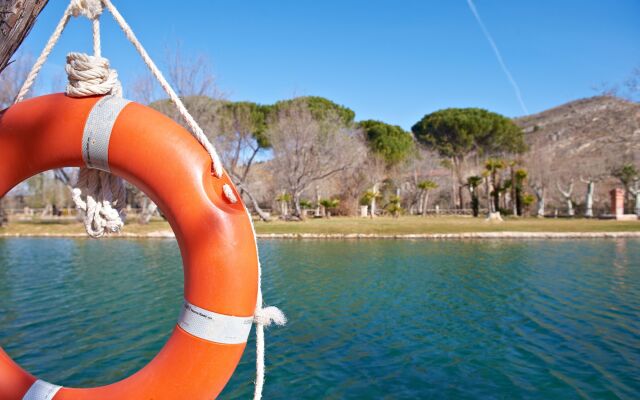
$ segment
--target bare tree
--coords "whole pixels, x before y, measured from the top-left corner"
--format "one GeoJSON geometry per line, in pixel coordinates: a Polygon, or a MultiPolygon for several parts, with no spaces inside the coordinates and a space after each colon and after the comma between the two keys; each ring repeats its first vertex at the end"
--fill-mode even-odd
{"type": "Polygon", "coordinates": [[[396,166],[391,172],[390,176],[395,180],[401,181],[407,208],[411,214],[418,213],[424,214],[426,211],[429,192],[432,188],[426,188],[424,182],[433,180],[433,171],[440,166],[440,158],[436,153],[429,151],[422,147],[418,147],[417,152],[402,163],[396,166]]]}
{"type": "Polygon", "coordinates": [[[570,216],[574,216],[574,211],[573,207],[572,196],[574,184],[573,179],[571,179],[567,189],[566,190],[562,189],[561,185],[559,181],[555,182],[558,190],[566,202],[567,206],[567,215],[570,216]]]}
{"type": "MultiPolygon", "coordinates": [[[[223,96],[217,85],[210,60],[205,55],[188,55],[182,51],[179,42],[174,48],[167,50],[166,60],[169,80],[177,93],[182,99],[190,112],[215,145],[222,159],[226,169],[243,196],[248,199],[253,208],[264,221],[270,218],[260,207],[248,180],[251,169],[259,153],[269,145],[264,135],[266,112],[261,106],[251,103],[235,103],[224,101],[223,96]]],[[[156,100],[158,91],[155,81],[147,74],[138,78],[133,85],[133,92],[139,101],[150,103],[155,108],[182,124],[185,124],[169,100],[156,100]]],[[[142,199],[141,204],[155,205],[142,199]]]]}
{"type": "Polygon", "coordinates": [[[532,189],[535,195],[537,202],[537,207],[536,216],[540,218],[545,217],[545,212],[546,198],[551,181],[552,172],[551,170],[552,162],[550,154],[542,150],[528,152],[529,156],[526,165],[526,167],[529,172],[529,185],[532,189]]]}
{"type": "MultiPolygon", "coordinates": [[[[188,110],[207,134],[213,139],[215,127],[215,114],[220,98],[220,93],[217,88],[215,77],[212,72],[211,62],[203,55],[187,55],[182,52],[179,43],[173,48],[167,50],[166,59],[166,68],[171,85],[184,102],[188,110]]],[[[155,79],[150,74],[146,73],[135,79],[128,92],[132,98],[141,103],[149,105],[168,116],[184,126],[185,124],[175,107],[168,99],[159,99],[159,90],[155,79]]],[[[157,205],[137,188],[130,186],[132,197],[141,207],[139,222],[145,225],[157,213],[157,205]]]]}
{"type": "MultiPolygon", "coordinates": [[[[13,104],[15,98],[30,69],[31,61],[31,57],[27,56],[23,56],[18,58],[4,69],[0,75],[0,109],[3,109],[13,104]]],[[[0,197],[0,226],[7,222],[7,217],[3,205],[3,197],[0,197]]],[[[1,7],[7,6],[7,3],[16,3],[14,2],[8,2],[0,2],[0,11],[5,9],[1,7]]]]}
{"type": "Polygon", "coordinates": [[[638,101],[640,98],[640,66],[636,66],[625,80],[619,83],[615,83],[613,84],[605,82],[592,86],[592,89],[600,95],[618,97],[632,101],[638,101]]]}
{"type": "MultiPolygon", "coordinates": [[[[158,87],[154,77],[148,73],[137,76],[127,90],[128,97],[142,104],[151,105],[157,98],[158,87]]],[[[128,183],[127,190],[129,194],[128,199],[141,209],[137,221],[141,224],[148,224],[157,212],[158,207],[149,197],[138,188],[128,183]]],[[[163,104],[161,111],[167,114],[170,104],[163,104]]],[[[171,116],[176,119],[178,116],[172,113],[171,116]]]]}
{"type": "MultiPolygon", "coordinates": [[[[168,48],[166,52],[166,64],[165,68],[168,72],[168,80],[193,117],[207,134],[211,136],[214,129],[215,113],[220,101],[223,97],[222,93],[218,90],[217,83],[213,70],[212,63],[205,54],[187,54],[182,51],[180,43],[176,43],[173,48],[168,48]]],[[[168,99],[154,100],[150,105],[184,126],[184,122],[173,104],[168,99]]],[[[158,91],[154,80],[149,82],[150,77],[141,77],[133,86],[143,89],[140,95],[153,98],[158,91]]]]}
{"type": "Polygon", "coordinates": [[[140,74],[133,80],[132,84],[127,87],[127,97],[128,97],[142,104],[147,105],[158,99],[158,87],[153,76],[148,73],[140,74]]]}
{"type": "Polygon", "coordinates": [[[13,104],[14,100],[29,72],[32,63],[32,59],[30,55],[25,55],[19,57],[8,66],[5,69],[0,76],[0,108],[6,108],[13,104]]]}
{"type": "Polygon", "coordinates": [[[545,207],[546,187],[541,181],[537,181],[531,184],[531,185],[535,195],[536,196],[537,206],[536,216],[540,218],[545,217],[545,207]]]}
{"type": "Polygon", "coordinates": [[[587,185],[585,200],[585,209],[584,216],[587,218],[593,218],[593,207],[595,187],[596,179],[588,175],[586,179],[580,176],[580,181],[587,185]]]}
{"type": "MultiPolygon", "coordinates": [[[[367,154],[366,149],[355,148],[354,151],[355,158],[351,166],[337,174],[336,183],[340,195],[341,203],[340,201],[341,208],[349,214],[357,214],[359,205],[364,193],[373,186],[375,187],[377,182],[381,181],[384,174],[384,161],[373,154],[367,154]]],[[[373,203],[375,208],[375,199],[364,197],[369,202],[369,206],[373,203]]]]}
{"type": "Polygon", "coordinates": [[[182,97],[193,96],[204,96],[214,98],[221,98],[223,97],[219,91],[211,60],[204,54],[187,54],[182,49],[181,43],[177,42],[174,46],[166,50],[166,58],[169,80],[177,94],[182,97]]]}
{"type": "Polygon", "coordinates": [[[632,71],[629,77],[625,80],[624,85],[626,90],[627,98],[631,100],[638,100],[640,97],[640,66],[636,66],[632,71]]]}
{"type": "Polygon", "coordinates": [[[369,153],[366,163],[367,172],[369,179],[369,186],[372,189],[366,194],[369,204],[369,213],[371,218],[375,218],[376,214],[377,200],[381,198],[380,188],[387,174],[386,162],[379,156],[369,153]]]}
{"type": "Polygon", "coordinates": [[[276,115],[272,117],[267,132],[273,151],[273,164],[274,173],[291,194],[294,207],[294,217],[303,218],[300,202],[302,193],[311,185],[347,169],[355,164],[359,155],[365,154],[365,148],[359,131],[345,124],[343,119],[333,111],[327,111],[322,121],[315,119],[304,100],[297,99],[290,102],[288,106],[282,107],[276,115]]]}
{"type": "Polygon", "coordinates": [[[242,194],[248,198],[253,208],[263,221],[270,220],[269,214],[263,211],[254,195],[248,179],[250,173],[258,155],[270,146],[266,133],[266,120],[268,111],[266,107],[250,102],[223,102],[218,106],[215,121],[215,142],[228,172],[242,194]]]}

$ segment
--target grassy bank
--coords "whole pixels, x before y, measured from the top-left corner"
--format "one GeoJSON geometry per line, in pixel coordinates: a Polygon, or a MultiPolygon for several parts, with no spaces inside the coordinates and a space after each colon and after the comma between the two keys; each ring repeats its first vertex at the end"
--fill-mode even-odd
{"type": "Polygon", "coordinates": [[[508,219],[501,223],[487,222],[482,218],[460,217],[426,217],[409,216],[398,218],[378,218],[374,219],[354,218],[315,219],[297,223],[280,221],[273,221],[269,223],[256,223],[256,229],[258,233],[285,233],[350,234],[354,233],[371,234],[427,234],[481,232],[506,232],[510,231],[529,232],[619,232],[640,231],[640,222],[636,221],[591,220],[579,219],[572,220],[566,219],[539,219],[535,218],[519,219],[508,219]]]}
{"type": "MultiPolygon", "coordinates": [[[[517,219],[506,219],[503,223],[487,222],[482,218],[458,217],[417,217],[407,216],[396,219],[385,217],[373,219],[337,217],[330,219],[311,219],[300,222],[288,222],[275,220],[268,223],[256,222],[256,230],[258,234],[361,234],[376,235],[443,234],[497,232],[550,232],[554,233],[573,232],[640,232],[640,221],[587,220],[583,219],[539,219],[535,218],[517,219]]],[[[74,221],[54,221],[13,222],[0,229],[0,235],[20,235],[47,236],[84,234],[82,225],[74,221]]],[[[145,226],[131,221],[127,224],[124,232],[133,235],[147,235],[171,230],[167,222],[160,220],[155,220],[145,226]]]]}

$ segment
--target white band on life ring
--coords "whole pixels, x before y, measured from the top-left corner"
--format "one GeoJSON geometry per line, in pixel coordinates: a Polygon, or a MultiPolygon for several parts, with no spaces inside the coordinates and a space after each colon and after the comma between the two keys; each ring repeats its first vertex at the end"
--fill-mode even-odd
{"type": "Polygon", "coordinates": [[[98,101],[93,107],[89,114],[84,128],[82,144],[82,155],[87,167],[109,172],[108,158],[109,142],[113,127],[117,118],[122,110],[131,101],[115,96],[105,96],[98,101]]]}
{"type": "Polygon", "coordinates": [[[24,394],[23,400],[52,400],[57,393],[61,388],[61,386],[54,385],[42,380],[37,380],[29,389],[25,395],[24,394]]]}
{"type": "Polygon", "coordinates": [[[253,317],[241,317],[225,315],[206,310],[189,303],[186,300],[181,312],[178,325],[187,332],[197,337],[208,341],[225,344],[242,344],[247,342],[253,322],[253,317]]]}

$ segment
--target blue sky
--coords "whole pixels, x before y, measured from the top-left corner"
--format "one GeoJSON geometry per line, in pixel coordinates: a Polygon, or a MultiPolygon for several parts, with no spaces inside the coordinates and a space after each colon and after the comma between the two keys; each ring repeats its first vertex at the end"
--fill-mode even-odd
{"type": "MultiPolygon", "coordinates": [[[[465,0],[428,1],[334,0],[211,1],[197,0],[186,2],[113,0],[152,56],[162,62],[168,48],[179,40],[186,53],[205,53],[211,61],[221,89],[232,100],[246,100],[268,103],[298,95],[320,95],[352,108],[359,119],[378,119],[408,128],[425,114],[446,107],[482,107],[510,116],[522,115],[523,111],[510,84],[465,0]]],[[[555,0],[519,1],[475,0],[475,4],[520,89],[527,109],[532,113],[575,99],[594,95],[593,86],[603,82],[617,83],[625,79],[635,66],[640,66],[640,3],[636,0],[555,0]]],[[[103,15],[103,53],[118,71],[125,86],[145,71],[143,65],[110,16],[103,15]]],[[[39,92],[49,91],[55,78],[60,82],[66,53],[70,51],[91,51],[91,32],[88,20],[73,19],[50,60],[39,83],[39,92]]],[[[38,55],[67,4],[67,0],[51,0],[20,51],[38,55]]]]}

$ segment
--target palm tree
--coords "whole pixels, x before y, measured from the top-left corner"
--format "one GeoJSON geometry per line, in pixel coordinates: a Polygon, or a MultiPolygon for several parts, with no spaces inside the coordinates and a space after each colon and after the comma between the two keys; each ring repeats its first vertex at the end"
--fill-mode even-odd
{"type": "Polygon", "coordinates": [[[374,219],[376,213],[375,206],[376,200],[381,199],[382,197],[380,193],[375,189],[376,190],[366,191],[361,200],[361,204],[369,206],[370,217],[374,219]]]}
{"type": "Polygon", "coordinates": [[[390,197],[389,202],[386,206],[387,211],[391,213],[394,218],[398,218],[400,214],[402,211],[401,203],[401,199],[399,196],[395,195],[390,197]]]}
{"type": "Polygon", "coordinates": [[[328,218],[332,217],[331,216],[331,210],[337,208],[340,202],[339,199],[322,199],[321,201],[320,199],[320,204],[323,208],[323,215],[328,218]]]}
{"type": "Polygon", "coordinates": [[[430,180],[426,180],[421,182],[417,185],[421,192],[421,213],[424,217],[428,208],[428,202],[430,191],[434,189],[438,188],[438,184],[435,182],[430,180]]]}
{"type": "Polygon", "coordinates": [[[634,164],[630,163],[627,163],[618,167],[617,167],[612,171],[612,175],[620,180],[624,187],[625,191],[625,201],[630,204],[630,195],[632,192],[632,184],[640,178],[640,173],[634,164]]]}
{"type": "Polygon", "coordinates": [[[500,175],[500,171],[506,167],[506,162],[501,159],[488,159],[485,164],[485,168],[488,173],[492,188],[492,192],[491,193],[493,197],[494,209],[495,212],[499,212],[500,208],[500,193],[505,189],[501,186],[502,184],[502,179],[500,175]]]}
{"type": "Polygon", "coordinates": [[[474,217],[478,217],[479,213],[479,207],[478,188],[483,181],[483,178],[479,176],[472,176],[467,178],[467,183],[466,185],[470,191],[472,208],[474,217]]]}
{"type": "Polygon", "coordinates": [[[291,196],[288,192],[283,192],[283,193],[276,197],[276,201],[280,204],[282,218],[288,218],[289,211],[289,207],[288,206],[291,200],[291,196]]]}
{"type": "Polygon", "coordinates": [[[514,177],[515,199],[514,197],[516,215],[523,216],[523,202],[524,190],[525,182],[528,176],[528,172],[523,168],[515,170],[514,177]]]}

